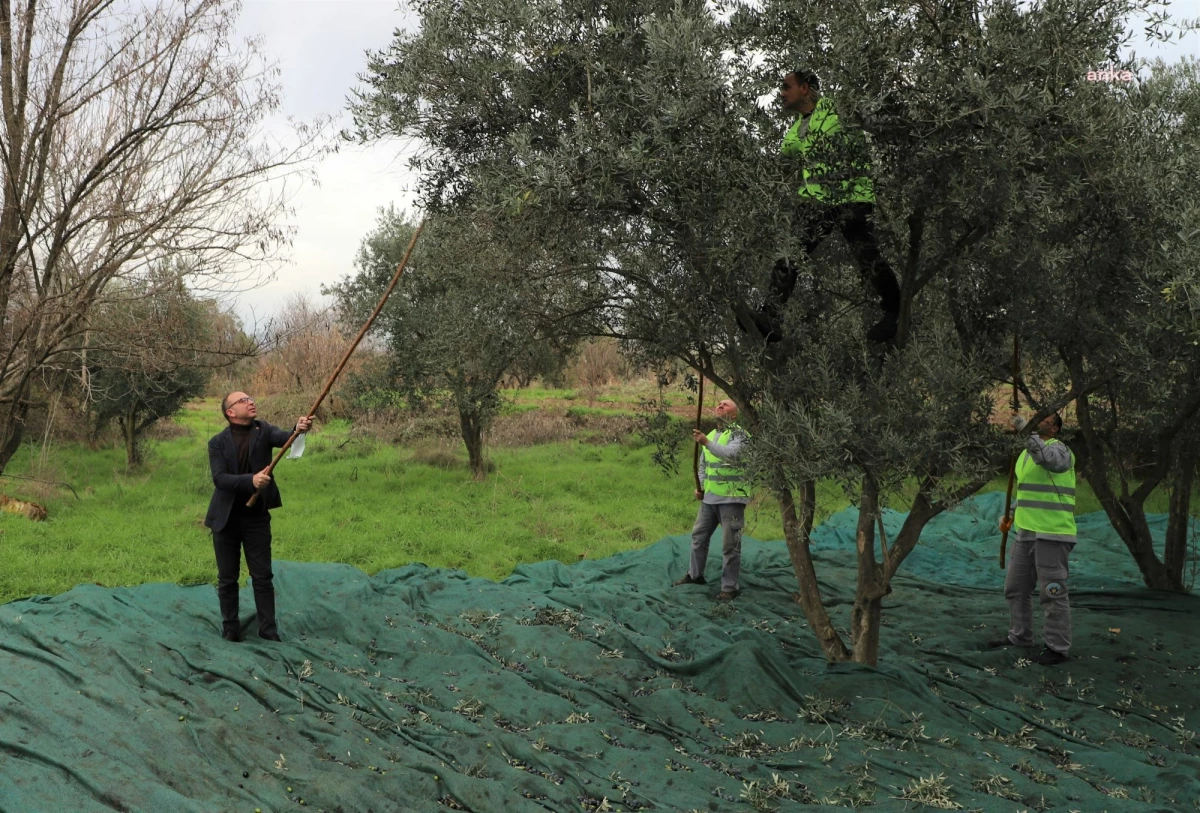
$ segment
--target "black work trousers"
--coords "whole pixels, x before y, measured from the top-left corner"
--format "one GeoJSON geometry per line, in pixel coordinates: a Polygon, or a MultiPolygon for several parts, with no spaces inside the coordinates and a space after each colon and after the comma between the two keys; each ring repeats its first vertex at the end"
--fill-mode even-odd
{"type": "Polygon", "coordinates": [[[239,625],[239,595],[238,584],[243,550],[252,582],[260,635],[277,635],[273,578],[271,559],[271,536],[270,515],[265,509],[260,512],[233,513],[222,530],[213,532],[213,540],[218,572],[217,591],[224,630],[237,632],[239,625]]]}
{"type": "MultiPolygon", "coordinates": [[[[835,205],[817,204],[816,217],[805,222],[805,252],[810,256],[835,228],[840,230],[860,270],[862,277],[879,295],[881,309],[886,313],[899,314],[901,294],[896,275],[880,251],[873,227],[874,203],[853,202],[835,205]]],[[[779,259],[772,272],[765,311],[772,316],[778,316],[778,308],[788,301],[796,285],[799,270],[789,259],[779,259]]],[[[806,214],[813,215],[811,208],[806,214]]]]}

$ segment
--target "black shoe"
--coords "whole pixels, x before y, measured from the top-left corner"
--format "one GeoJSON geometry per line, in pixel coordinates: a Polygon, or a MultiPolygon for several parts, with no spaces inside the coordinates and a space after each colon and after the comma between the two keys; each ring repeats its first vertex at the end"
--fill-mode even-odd
{"type": "Polygon", "coordinates": [[[737,590],[727,591],[723,590],[714,597],[718,601],[731,601],[739,596],[741,591],[737,590]]]}
{"type": "Polygon", "coordinates": [[[222,631],[222,638],[228,641],[237,642],[241,640],[238,629],[235,627],[225,627],[222,631]]]}
{"type": "Polygon", "coordinates": [[[261,639],[276,642],[281,642],[281,638],[277,632],[260,632],[258,637],[261,639]]]}
{"type": "Polygon", "coordinates": [[[1068,655],[1051,649],[1047,647],[1042,650],[1038,655],[1033,658],[1034,662],[1040,665],[1049,666],[1061,664],[1069,659],[1068,655]]]}
{"type": "Polygon", "coordinates": [[[691,577],[689,573],[685,573],[683,577],[673,583],[673,586],[679,586],[692,584],[705,585],[706,581],[703,576],[696,578],[691,577]]]}
{"type": "Polygon", "coordinates": [[[869,341],[874,342],[883,342],[888,341],[895,337],[897,332],[898,314],[893,312],[886,312],[879,322],[868,330],[866,336],[869,341]]]}

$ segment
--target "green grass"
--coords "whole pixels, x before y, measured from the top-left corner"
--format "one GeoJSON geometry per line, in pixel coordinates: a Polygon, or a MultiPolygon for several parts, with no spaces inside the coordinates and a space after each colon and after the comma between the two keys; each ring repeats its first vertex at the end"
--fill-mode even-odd
{"type": "MultiPolygon", "coordinates": [[[[285,560],[350,563],[370,573],[415,562],[462,569],[472,575],[502,579],[521,563],[553,559],[569,563],[645,546],[666,535],[689,533],[695,514],[688,455],[681,474],[666,478],[650,461],[650,450],[633,439],[621,444],[574,442],[487,450],[496,470],[482,483],[469,478],[460,444],[397,448],[357,435],[348,440],[349,425],[337,421],[318,427],[302,460],[282,462],[277,472],[285,506],[273,512],[274,555],[285,560]]],[[[50,492],[20,480],[1,480],[5,493],[42,502],[49,507],[50,521],[40,524],[0,512],[0,545],[6,566],[0,572],[0,602],[32,594],[59,593],[85,581],[114,586],[152,582],[207,583],[215,578],[210,532],[201,525],[212,490],[206,452],[207,439],[223,426],[215,400],[192,404],[175,420],[177,437],[152,443],[144,470],[128,473],[121,447],[92,450],[72,445],[52,447],[45,478],[69,482],[80,492],[78,501],[65,488],[50,492]]],[[[760,494],[748,510],[746,533],[761,540],[783,537],[776,501],[760,494]]],[[[849,504],[835,483],[822,483],[818,490],[818,521],[849,504]]],[[[38,448],[27,444],[10,465],[8,474],[28,474],[38,448]]],[[[1076,510],[1084,514],[1101,508],[1086,482],[1080,484],[1076,510]]],[[[544,391],[518,408],[529,409],[567,391],[544,391]]],[[[1158,492],[1147,503],[1148,512],[1165,512],[1167,495],[1158,492]]],[[[991,482],[983,491],[1005,490],[1006,477],[991,482]]],[[[590,414],[609,414],[610,410],[573,406],[590,414]]],[[[902,508],[902,494],[887,503],[902,508]]]]}
{"type": "Polygon", "coordinates": [[[629,415],[630,411],[626,409],[598,407],[576,406],[571,406],[566,411],[567,415],[573,417],[587,417],[591,416],[602,417],[616,417],[629,415]]]}
{"type": "MultiPolygon", "coordinates": [[[[333,421],[312,435],[302,460],[283,460],[276,472],[285,505],[273,513],[274,557],[301,561],[349,563],[372,573],[414,562],[463,569],[473,575],[503,579],[520,563],[554,559],[569,563],[645,546],[664,536],[689,532],[696,513],[689,471],[667,478],[652,464],[648,447],[571,443],[488,450],[497,467],[485,482],[470,479],[462,452],[452,448],[459,465],[449,469],[419,461],[427,448],[399,449],[365,439],[346,440],[348,425],[333,421]]],[[[4,480],[6,494],[35,498],[49,507],[50,521],[39,523],[0,513],[0,544],[7,565],[0,573],[0,602],[32,594],[59,593],[85,581],[114,586],[153,582],[205,583],[215,578],[211,537],[202,523],[212,489],[206,452],[207,439],[222,427],[214,401],[186,409],[177,422],[189,435],[153,443],[143,472],[126,473],[123,449],[52,448],[48,478],[70,482],[81,494],[78,501],[66,489],[46,497],[22,481],[4,480]]],[[[766,499],[748,512],[747,533],[758,538],[781,538],[782,532],[776,506],[766,499]]],[[[13,460],[9,473],[26,474],[36,451],[29,445],[13,460]]],[[[423,455],[437,463],[448,455],[423,455]]]]}
{"type": "Polygon", "coordinates": [[[580,397],[578,391],[574,389],[559,389],[543,387],[539,385],[534,385],[523,389],[511,390],[506,393],[516,404],[527,404],[540,405],[548,401],[563,400],[574,400],[580,397]]]}

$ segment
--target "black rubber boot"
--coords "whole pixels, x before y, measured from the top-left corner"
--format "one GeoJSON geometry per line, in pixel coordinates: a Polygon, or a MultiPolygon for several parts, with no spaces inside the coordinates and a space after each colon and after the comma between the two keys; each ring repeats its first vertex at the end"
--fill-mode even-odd
{"type": "Polygon", "coordinates": [[[255,592],[255,597],[258,625],[258,636],[262,639],[274,641],[279,641],[280,637],[276,625],[275,602],[275,596],[273,589],[269,591],[255,592]]]}
{"type": "Polygon", "coordinates": [[[227,640],[234,641],[240,641],[239,600],[236,590],[229,595],[219,595],[219,602],[222,621],[222,637],[227,640]]]}

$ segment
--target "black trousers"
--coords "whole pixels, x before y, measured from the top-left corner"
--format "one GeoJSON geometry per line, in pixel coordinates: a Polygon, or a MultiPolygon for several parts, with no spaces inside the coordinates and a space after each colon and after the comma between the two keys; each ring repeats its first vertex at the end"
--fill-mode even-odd
{"type": "MultiPolygon", "coordinates": [[[[805,225],[805,251],[808,256],[837,228],[843,235],[864,279],[879,296],[881,310],[896,315],[900,309],[901,294],[896,275],[880,251],[873,227],[874,204],[855,202],[836,205],[820,205],[819,214],[805,225]]],[[[778,307],[787,302],[796,286],[799,270],[790,260],[780,259],[776,263],[771,276],[766,311],[774,316],[778,315],[778,307]]]]}
{"type": "Polygon", "coordinates": [[[223,530],[213,532],[213,541],[218,573],[217,591],[224,630],[237,631],[239,627],[239,597],[238,584],[243,549],[252,582],[260,634],[277,635],[271,552],[271,540],[270,514],[264,510],[259,513],[232,514],[223,530]]]}

